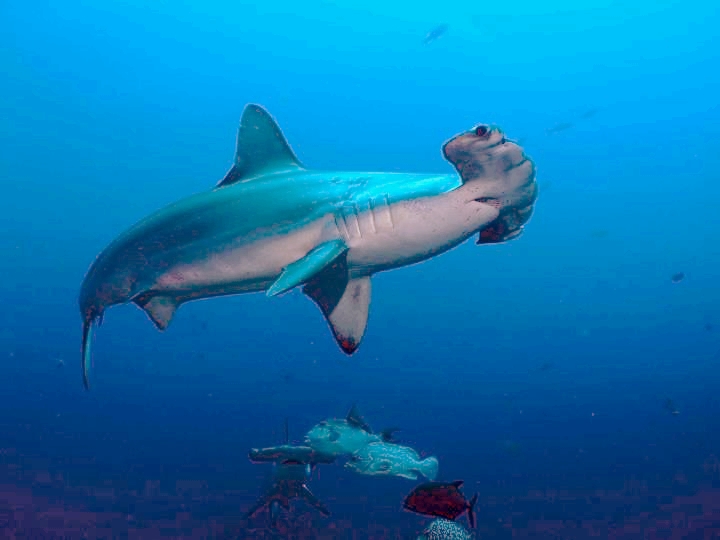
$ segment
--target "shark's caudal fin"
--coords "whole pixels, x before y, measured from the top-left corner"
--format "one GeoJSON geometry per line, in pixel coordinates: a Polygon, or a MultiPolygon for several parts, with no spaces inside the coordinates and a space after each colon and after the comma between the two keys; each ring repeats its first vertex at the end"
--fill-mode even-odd
{"type": "Polygon", "coordinates": [[[436,457],[430,456],[420,462],[417,469],[419,473],[426,477],[429,481],[434,481],[437,476],[439,467],[439,463],[436,457]]]}
{"type": "Polygon", "coordinates": [[[369,311],[371,284],[369,277],[349,279],[346,260],[347,252],[343,252],[339,257],[308,281],[303,288],[303,292],[317,304],[327,321],[340,348],[347,354],[353,354],[358,348],[366,330],[369,311]]]}
{"type": "Polygon", "coordinates": [[[92,317],[86,317],[83,322],[81,352],[81,362],[83,381],[84,386],[86,390],[89,389],[89,378],[88,374],[91,357],[91,352],[92,342],[96,318],[92,317]]]}
{"type": "Polygon", "coordinates": [[[293,152],[278,125],[266,110],[259,105],[251,104],[244,109],[238,133],[235,160],[235,164],[216,187],[221,187],[248,180],[270,173],[300,170],[304,168],[293,152]]]}
{"type": "Polygon", "coordinates": [[[476,522],[474,509],[478,498],[478,494],[476,493],[469,502],[468,511],[468,521],[471,528],[475,528],[476,522]]]}

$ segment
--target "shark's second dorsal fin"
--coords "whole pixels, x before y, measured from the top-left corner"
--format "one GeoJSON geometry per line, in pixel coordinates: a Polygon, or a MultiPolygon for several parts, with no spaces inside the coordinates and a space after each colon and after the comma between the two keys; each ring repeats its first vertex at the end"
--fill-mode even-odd
{"type": "Polygon", "coordinates": [[[235,159],[234,165],[216,187],[221,187],[252,179],[265,174],[277,172],[287,172],[304,169],[302,165],[294,154],[278,125],[266,110],[258,105],[250,104],[245,107],[238,132],[235,159]]]}

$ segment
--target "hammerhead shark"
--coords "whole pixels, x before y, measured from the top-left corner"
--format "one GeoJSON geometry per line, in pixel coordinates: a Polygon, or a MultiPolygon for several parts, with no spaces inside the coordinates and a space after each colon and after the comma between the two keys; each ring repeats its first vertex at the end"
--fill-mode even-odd
{"type": "Polygon", "coordinates": [[[260,106],[252,103],[244,108],[239,128],[234,164],[214,189],[187,197],[144,218],[108,245],[93,262],[80,288],[79,305],[83,323],[81,355],[84,387],[89,389],[88,374],[93,329],[101,323],[105,310],[113,305],[131,302],[142,308],[160,331],[167,328],[179,306],[192,300],[262,291],[271,297],[298,287],[320,307],[341,349],[349,356],[356,351],[365,333],[368,318],[372,275],[427,260],[453,248],[478,233],[478,244],[505,242],[519,236],[532,213],[537,196],[536,167],[517,144],[507,139],[499,128],[482,124],[455,136],[442,146],[443,157],[455,167],[457,174],[436,174],[320,171],[306,168],[297,158],[274,119],[260,106]]]}
{"type": "Polygon", "coordinates": [[[275,526],[278,520],[281,506],[286,510],[290,508],[289,503],[291,499],[301,499],[314,508],[325,517],[330,517],[330,511],[310,490],[307,484],[315,467],[322,463],[329,464],[334,462],[334,456],[324,455],[314,451],[308,447],[291,445],[289,439],[288,422],[286,418],[285,423],[285,440],[282,446],[270,447],[263,449],[251,449],[249,455],[251,462],[256,463],[271,462],[273,466],[272,478],[264,493],[246,513],[243,518],[248,519],[254,515],[262,508],[267,506],[270,512],[271,524],[275,526]]]}

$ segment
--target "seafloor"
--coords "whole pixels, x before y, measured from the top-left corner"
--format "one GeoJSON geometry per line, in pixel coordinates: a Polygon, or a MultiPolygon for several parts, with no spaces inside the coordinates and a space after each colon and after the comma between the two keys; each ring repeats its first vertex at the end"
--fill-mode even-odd
{"type": "MultiPolygon", "coordinates": [[[[85,473],[67,473],[38,467],[42,460],[28,461],[7,448],[0,456],[0,538],[231,538],[252,539],[279,538],[304,539],[413,539],[428,521],[386,503],[338,490],[338,496],[324,499],[334,512],[332,519],[320,519],[300,503],[294,505],[292,514],[284,514],[276,533],[266,527],[266,515],[262,513],[249,522],[241,519],[242,510],[252,503],[259,490],[255,479],[237,479],[238,489],[228,490],[214,489],[207,480],[198,480],[196,470],[182,481],[182,472],[142,481],[143,471],[129,471],[104,478],[89,464],[85,473]],[[92,478],[94,485],[80,485],[92,478]]],[[[616,489],[582,488],[610,482],[600,477],[511,479],[486,487],[478,502],[478,538],[617,539],[720,539],[720,462],[712,455],[689,473],[679,471],[670,478],[627,478],[616,489]],[[551,485],[553,481],[568,488],[530,488],[530,483],[551,485]]],[[[76,463],[72,470],[83,471],[76,463]]]]}

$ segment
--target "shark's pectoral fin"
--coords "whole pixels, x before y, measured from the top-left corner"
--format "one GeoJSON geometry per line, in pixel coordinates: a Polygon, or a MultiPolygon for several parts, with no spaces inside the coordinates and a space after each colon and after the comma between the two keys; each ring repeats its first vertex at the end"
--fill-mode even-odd
{"type": "Polygon", "coordinates": [[[309,504],[319,511],[323,516],[328,517],[330,516],[330,511],[311,491],[304,483],[300,490],[300,496],[309,504]]]}
{"type": "Polygon", "coordinates": [[[162,331],[166,329],[170,323],[179,305],[179,304],[174,298],[166,296],[152,296],[142,295],[135,298],[133,302],[144,310],[155,326],[162,331]]]}
{"type": "Polygon", "coordinates": [[[330,265],[348,250],[347,245],[341,240],[332,240],[319,245],[310,251],[307,255],[284,268],[281,274],[267,291],[267,296],[274,296],[287,291],[298,285],[307,281],[330,265]]]}
{"type": "MultiPolygon", "coordinates": [[[[346,257],[343,256],[334,264],[325,269],[305,285],[302,291],[318,305],[332,330],[337,343],[345,353],[352,354],[357,350],[366,330],[369,311],[371,284],[369,277],[353,279],[348,279],[346,257]]],[[[368,425],[362,421],[358,424],[368,425]]]]}
{"type": "Polygon", "coordinates": [[[249,519],[254,515],[262,508],[270,504],[272,498],[266,494],[258,498],[258,499],[249,510],[247,510],[243,516],[243,519],[249,519]]]}

